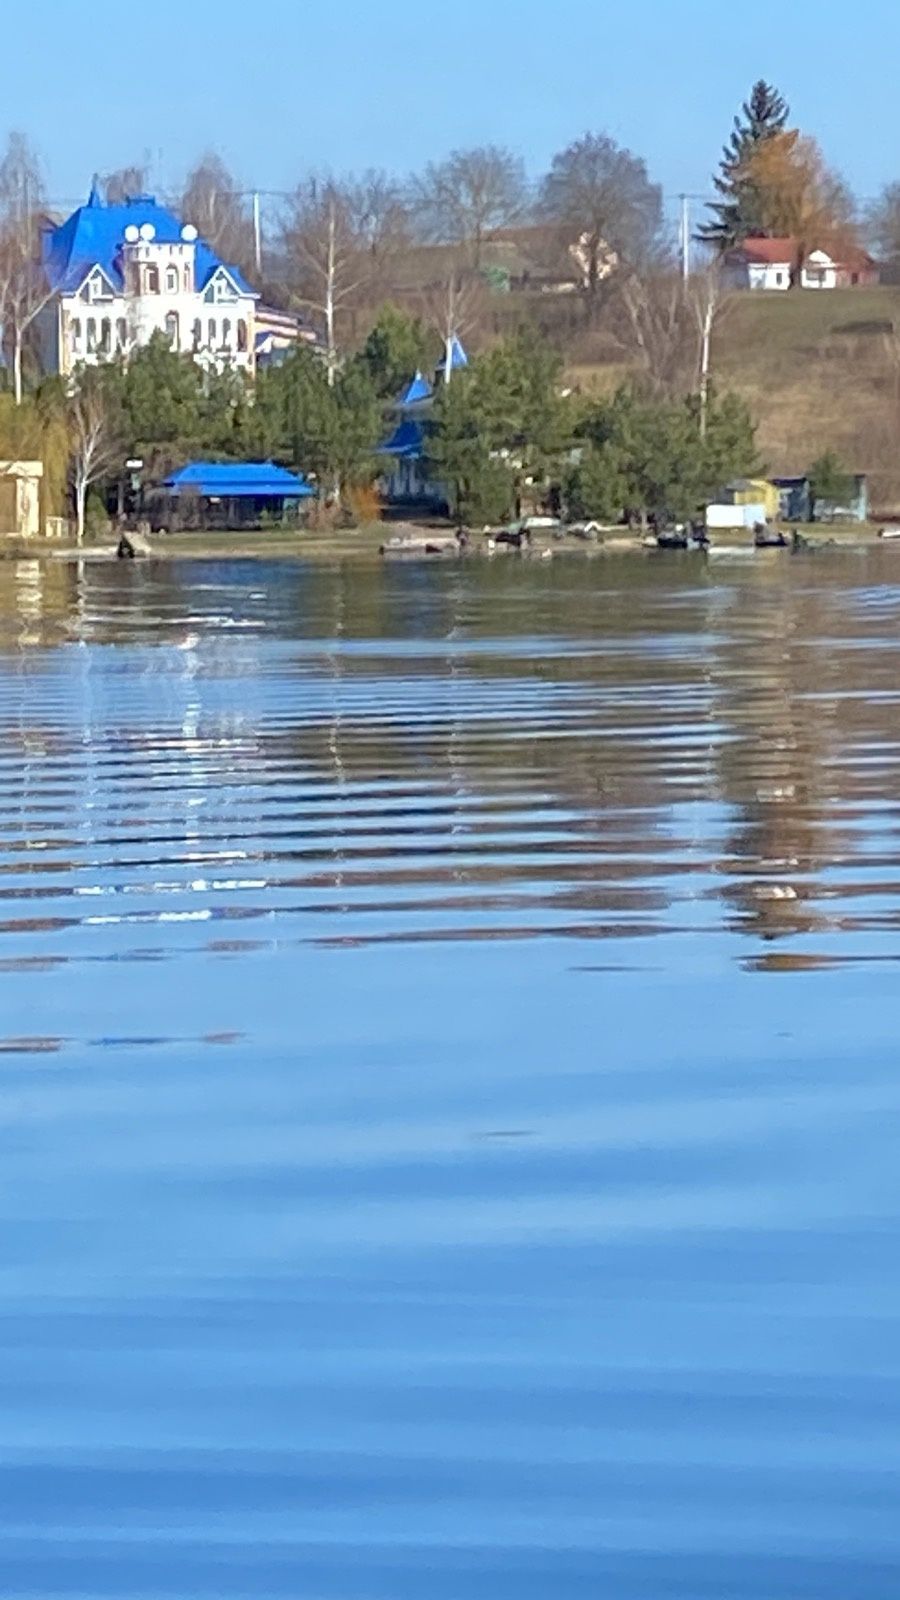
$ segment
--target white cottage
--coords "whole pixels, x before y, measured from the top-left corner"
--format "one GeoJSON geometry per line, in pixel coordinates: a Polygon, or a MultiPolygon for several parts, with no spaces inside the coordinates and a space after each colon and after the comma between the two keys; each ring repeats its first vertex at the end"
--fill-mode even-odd
{"type": "Polygon", "coordinates": [[[88,201],[59,226],[46,230],[42,263],[53,293],[36,324],[42,370],[67,375],[81,363],[95,363],[147,343],[155,332],[165,334],[173,349],[192,355],[203,364],[253,371],[255,342],[254,313],[258,296],[236,268],[221,261],[190,223],[183,224],[150,196],[139,196],[117,205],[105,205],[94,188],[88,201]]]}
{"type": "MultiPolygon", "coordinates": [[[[733,288],[768,291],[786,291],[790,289],[800,249],[796,240],[785,237],[751,237],[725,255],[726,279],[733,288]]],[[[800,272],[799,287],[809,290],[833,290],[839,287],[859,287],[879,283],[879,274],[875,262],[860,247],[848,245],[837,258],[824,249],[812,249],[805,254],[800,272]]]]}

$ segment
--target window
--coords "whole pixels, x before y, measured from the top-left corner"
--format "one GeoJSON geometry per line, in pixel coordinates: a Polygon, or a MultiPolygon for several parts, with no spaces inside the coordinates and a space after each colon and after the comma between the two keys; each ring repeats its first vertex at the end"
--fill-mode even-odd
{"type": "Polygon", "coordinates": [[[208,344],[210,349],[214,349],[216,345],[217,324],[215,318],[210,318],[208,325],[208,344]]]}
{"type": "Polygon", "coordinates": [[[117,322],[117,346],[120,351],[126,351],[128,343],[128,337],[127,322],[125,318],[120,318],[117,322]]]}
{"type": "Polygon", "coordinates": [[[81,341],[81,319],[76,317],[71,320],[70,327],[70,345],[73,352],[79,349],[81,341]]]}
{"type": "Polygon", "coordinates": [[[193,349],[196,353],[201,348],[202,340],[202,323],[200,319],[196,319],[193,324],[192,337],[193,349]]]}
{"type": "Polygon", "coordinates": [[[166,289],[167,293],[177,293],[179,286],[179,278],[177,269],[171,265],[166,272],[166,289]]]}
{"type": "Polygon", "coordinates": [[[230,320],[226,318],[222,324],[222,348],[226,349],[230,348],[231,340],[231,324],[230,320]]]}
{"type": "Polygon", "coordinates": [[[109,354],[111,350],[111,322],[109,318],[104,318],[101,324],[100,345],[100,351],[105,354],[109,354]]]}
{"type": "Polygon", "coordinates": [[[97,324],[95,318],[89,318],[86,325],[87,341],[87,349],[88,353],[94,353],[97,348],[97,324]]]}
{"type": "Polygon", "coordinates": [[[177,313],[169,312],[165,319],[165,332],[172,349],[177,349],[179,344],[179,319],[177,313]]]}
{"type": "Polygon", "coordinates": [[[153,265],[149,265],[146,270],[146,292],[149,294],[158,294],[160,290],[159,272],[157,266],[153,265]]]}
{"type": "Polygon", "coordinates": [[[237,322],[237,347],[239,352],[246,352],[248,347],[248,329],[246,321],[242,319],[237,322]]]}
{"type": "Polygon", "coordinates": [[[190,264],[186,263],[183,270],[183,286],[186,293],[192,292],[192,277],[190,264]]]}

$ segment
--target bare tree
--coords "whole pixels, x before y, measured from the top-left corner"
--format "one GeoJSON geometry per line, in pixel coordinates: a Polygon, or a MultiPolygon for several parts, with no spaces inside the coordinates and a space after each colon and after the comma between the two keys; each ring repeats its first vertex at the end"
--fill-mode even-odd
{"type": "Polygon", "coordinates": [[[411,231],[409,208],[402,188],[398,181],[383,170],[368,169],[357,178],[347,181],[348,203],[355,219],[355,227],[360,243],[368,252],[374,262],[383,265],[409,244],[411,231]]]}
{"type": "Polygon", "coordinates": [[[865,219],[866,234],[872,246],[884,260],[895,264],[900,258],[900,182],[894,180],[883,189],[879,198],[870,206],[865,219]]]}
{"type": "Polygon", "coordinates": [[[454,266],[444,279],[425,290],[423,294],[423,312],[426,319],[439,333],[442,343],[442,365],[445,383],[452,378],[454,347],[457,341],[461,341],[477,321],[485,300],[485,285],[477,275],[463,267],[454,266]]]}
{"type": "Polygon", "coordinates": [[[103,175],[100,182],[108,205],[120,205],[130,198],[144,193],[148,187],[149,157],[145,157],[144,162],[127,165],[103,175]]]}
{"type": "Polygon", "coordinates": [[[352,188],[332,180],[312,179],[299,187],[292,198],[284,233],[284,242],[298,303],[319,315],[324,327],[328,381],[333,386],[339,365],[339,320],[367,280],[369,272],[364,240],[361,236],[352,188]]]}
{"type": "Polygon", "coordinates": [[[544,219],[555,225],[567,247],[575,280],[584,293],[591,311],[599,302],[602,288],[622,273],[622,269],[642,270],[658,251],[663,219],[662,193],[660,187],[650,181],[645,162],[604,134],[588,134],[557,154],[540,187],[539,210],[544,219]]]}
{"type": "Polygon", "coordinates": [[[223,260],[246,271],[251,269],[254,258],[254,235],[253,224],[237,181],[216,152],[207,151],[188,174],[183,191],[177,202],[181,217],[197,227],[200,235],[223,260]]]}
{"type": "Polygon", "coordinates": [[[41,220],[45,212],[43,185],[39,162],[27,140],[21,133],[12,133],[0,166],[0,316],[3,332],[3,343],[12,360],[13,384],[16,403],[21,403],[23,391],[23,351],[28,331],[53,295],[41,262],[41,220]]]}
{"type": "Polygon", "coordinates": [[[715,326],[726,313],[732,301],[722,267],[721,259],[717,258],[703,271],[694,275],[686,286],[685,293],[699,337],[698,367],[699,423],[701,440],[706,438],[709,405],[712,336],[715,326]]]}
{"type": "Polygon", "coordinates": [[[70,443],[71,476],[76,515],[76,539],[79,546],[84,542],[87,498],[90,488],[108,473],[119,460],[119,443],[101,373],[91,369],[82,369],[68,401],[67,415],[70,443]]]}
{"type": "Polygon", "coordinates": [[[481,268],[484,245],[491,233],[520,219],[527,210],[527,188],[523,162],[510,151],[493,145],[455,151],[443,162],[429,164],[421,175],[411,181],[411,201],[420,229],[427,239],[464,246],[475,270],[481,268]]]}
{"type": "Polygon", "coordinates": [[[685,392],[693,380],[693,324],[682,281],[678,275],[670,272],[631,273],[619,285],[621,302],[625,313],[624,344],[639,359],[645,387],[655,396],[666,397],[685,392]]]}

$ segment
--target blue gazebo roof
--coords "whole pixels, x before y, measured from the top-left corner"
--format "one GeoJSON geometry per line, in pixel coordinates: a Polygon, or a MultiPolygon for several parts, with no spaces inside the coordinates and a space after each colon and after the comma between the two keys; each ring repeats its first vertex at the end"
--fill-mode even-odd
{"type": "Polygon", "coordinates": [[[311,497],[315,492],[304,478],[270,462],[232,462],[220,463],[192,462],[164,480],[164,487],[172,494],[190,493],[205,497],[228,498],[265,498],[294,499],[311,497]]]}

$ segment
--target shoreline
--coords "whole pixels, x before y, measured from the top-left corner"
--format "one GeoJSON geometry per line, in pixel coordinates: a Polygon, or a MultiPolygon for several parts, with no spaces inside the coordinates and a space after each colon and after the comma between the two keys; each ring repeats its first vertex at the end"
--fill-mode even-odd
{"type": "MultiPolygon", "coordinates": [[[[668,551],[646,544],[646,535],[613,528],[591,540],[572,535],[536,537],[526,551],[489,546],[487,534],[473,533],[465,550],[427,553],[423,547],[382,549],[392,537],[407,535],[414,540],[441,542],[450,538],[452,531],[415,524],[379,523],[342,531],[232,531],[151,535],[137,551],[135,561],[212,560],[383,560],[387,562],[427,561],[431,563],[475,559],[538,559],[578,557],[589,559],[612,555],[679,556],[735,556],[791,554],[791,549],[754,549],[753,534],[740,530],[714,537],[708,550],[668,551]]],[[[44,538],[20,539],[11,536],[0,540],[0,561],[50,561],[99,563],[117,560],[117,540],[71,545],[44,538]]],[[[900,539],[885,542],[878,525],[804,525],[796,530],[808,542],[807,553],[869,550],[873,548],[900,548],[900,539]]]]}

